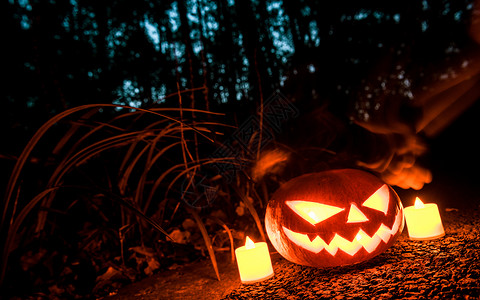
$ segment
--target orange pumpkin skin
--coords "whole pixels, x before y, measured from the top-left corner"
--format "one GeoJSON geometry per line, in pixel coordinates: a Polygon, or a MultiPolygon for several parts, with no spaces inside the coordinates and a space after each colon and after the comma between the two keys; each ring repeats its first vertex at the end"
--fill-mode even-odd
{"type": "Polygon", "coordinates": [[[373,258],[391,246],[403,229],[404,223],[403,207],[399,198],[393,189],[378,178],[371,174],[363,171],[351,169],[342,169],[302,175],[291,180],[281,186],[274,194],[269,202],[266,210],[265,223],[267,233],[271,242],[277,251],[289,261],[303,265],[317,267],[330,267],[354,264],[373,258]]]}

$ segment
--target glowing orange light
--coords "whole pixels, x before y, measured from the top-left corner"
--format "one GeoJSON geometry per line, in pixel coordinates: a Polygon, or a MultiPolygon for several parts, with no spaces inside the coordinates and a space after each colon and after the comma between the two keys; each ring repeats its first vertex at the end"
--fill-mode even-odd
{"type": "Polygon", "coordinates": [[[296,213],[304,219],[313,225],[317,224],[335,215],[344,210],[345,209],[334,206],[324,204],[315,202],[303,201],[286,201],[286,204],[296,213]]]}
{"type": "Polygon", "coordinates": [[[246,240],[245,247],[247,250],[250,249],[255,248],[255,243],[247,236],[246,240]]]}
{"type": "Polygon", "coordinates": [[[357,241],[360,241],[362,237],[362,236],[359,232],[356,236],[357,241]]]}
{"type": "Polygon", "coordinates": [[[417,197],[414,205],[405,208],[405,218],[410,239],[415,240],[429,240],[439,238],[445,235],[443,226],[437,205],[433,203],[427,203],[425,204],[417,197]]]}
{"type": "Polygon", "coordinates": [[[398,196],[390,186],[375,176],[363,171],[350,169],[340,169],[302,175],[282,185],[272,196],[268,204],[265,214],[265,227],[270,240],[278,253],[291,262],[303,265],[317,267],[329,267],[353,264],[369,259],[381,253],[391,246],[403,229],[404,225],[403,206],[398,196]]]}
{"type": "Polygon", "coordinates": [[[341,236],[336,233],[330,243],[326,243],[321,237],[317,236],[312,240],[310,239],[308,235],[292,231],[283,226],[282,229],[289,239],[297,245],[314,253],[318,253],[324,249],[334,257],[339,249],[352,256],[358,252],[362,247],[369,253],[373,252],[383,239],[386,244],[390,239],[399,229],[401,225],[403,216],[400,212],[396,216],[392,229],[382,223],[372,237],[360,229],[353,240],[350,241],[341,236]]]}
{"type": "Polygon", "coordinates": [[[421,198],[416,197],[414,205],[415,209],[420,209],[425,207],[424,203],[419,199],[421,198]]]}
{"type": "Polygon", "coordinates": [[[246,284],[262,281],[272,277],[274,274],[267,244],[264,242],[260,242],[254,243],[247,235],[245,246],[241,246],[235,250],[236,257],[241,281],[246,284]]]}
{"type": "Polygon", "coordinates": [[[371,208],[376,210],[381,211],[386,215],[388,211],[389,201],[390,196],[388,186],[384,184],[382,187],[381,187],[365,201],[362,205],[363,206],[371,208]]]}
{"type": "Polygon", "coordinates": [[[347,223],[357,223],[364,222],[368,221],[368,219],[357,206],[353,203],[352,202],[348,216],[347,223]]]}

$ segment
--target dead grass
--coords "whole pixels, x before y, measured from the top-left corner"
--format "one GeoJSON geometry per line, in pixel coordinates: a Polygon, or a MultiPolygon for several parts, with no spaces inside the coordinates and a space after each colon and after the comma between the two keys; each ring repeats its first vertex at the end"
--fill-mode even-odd
{"type": "MultiPolygon", "coordinates": [[[[70,190],[96,195],[118,204],[120,220],[110,216],[110,211],[102,211],[101,206],[94,208],[120,235],[123,262],[125,239],[136,239],[135,243],[143,246],[150,235],[146,235],[145,230],[154,229],[168,239],[168,225],[173,223],[180,209],[194,219],[201,234],[217,278],[221,278],[210,233],[201,214],[202,209],[187,205],[185,201],[186,191],[198,184],[192,180],[210,166],[220,163],[238,164],[242,167],[251,162],[239,162],[237,157],[210,157],[211,151],[220,145],[221,138],[225,131],[233,128],[222,120],[223,114],[191,108],[182,108],[181,93],[178,93],[180,108],[153,108],[147,109],[109,104],[91,104],[69,109],[53,117],[40,127],[24,148],[13,168],[3,201],[3,210],[0,222],[2,245],[0,284],[4,280],[11,252],[25,244],[26,239],[38,237],[47,230],[53,230],[48,224],[50,215],[60,201],[67,201],[57,193],[62,190],[70,190]],[[40,147],[45,147],[41,140],[55,141],[49,144],[52,155],[55,159],[54,166],[42,177],[44,184],[29,200],[30,192],[26,193],[27,183],[23,181],[29,171],[29,162],[40,147]],[[80,169],[91,170],[92,174],[83,174],[88,177],[98,178],[99,160],[108,162],[109,166],[117,166],[104,177],[104,185],[78,186],[71,183],[70,177],[80,169]],[[51,135],[52,127],[67,126],[64,134],[57,138],[51,135]],[[105,120],[105,114],[100,111],[123,109],[105,120]],[[25,224],[27,217],[36,221],[25,224]],[[23,226],[31,226],[26,230],[19,230],[23,226]]],[[[242,201],[250,213],[261,236],[265,240],[263,228],[256,206],[263,206],[262,202],[255,189],[255,183],[250,179],[248,169],[237,173],[233,184],[225,182],[221,174],[214,174],[213,181],[218,183],[219,197],[227,197],[216,204],[228,205],[233,212],[235,203],[242,201]],[[238,198],[236,202],[231,202],[231,194],[238,198]]],[[[216,217],[207,216],[223,229],[228,236],[231,259],[234,260],[234,238],[228,224],[216,217]]]]}

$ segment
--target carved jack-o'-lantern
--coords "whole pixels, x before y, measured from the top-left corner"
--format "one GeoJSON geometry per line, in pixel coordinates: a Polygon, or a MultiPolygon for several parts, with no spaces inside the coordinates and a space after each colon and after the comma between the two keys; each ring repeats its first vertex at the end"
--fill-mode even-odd
{"type": "Polygon", "coordinates": [[[277,251],[289,261],[303,265],[319,267],[339,266],[357,263],[372,258],[387,249],[401,232],[404,224],[403,208],[399,198],[392,188],[373,175],[363,171],[350,169],[343,169],[307,174],[293,179],[282,185],[279,190],[275,192],[268,204],[266,212],[265,226],[270,240],[277,251]]]}

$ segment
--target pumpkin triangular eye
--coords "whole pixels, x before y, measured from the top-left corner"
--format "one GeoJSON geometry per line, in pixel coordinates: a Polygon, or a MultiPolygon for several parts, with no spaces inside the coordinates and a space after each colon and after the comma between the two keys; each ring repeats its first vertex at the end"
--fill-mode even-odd
{"type": "Polygon", "coordinates": [[[286,201],[286,204],[296,213],[304,219],[313,225],[314,225],[323,221],[344,210],[345,209],[320,203],[304,201],[286,201]]]}
{"type": "Polygon", "coordinates": [[[383,212],[386,215],[388,211],[389,201],[389,190],[388,186],[385,184],[381,187],[365,201],[362,205],[363,206],[383,212]]]}
{"type": "Polygon", "coordinates": [[[369,220],[362,212],[354,203],[352,203],[350,209],[348,216],[347,223],[357,223],[364,222],[369,220]]]}

